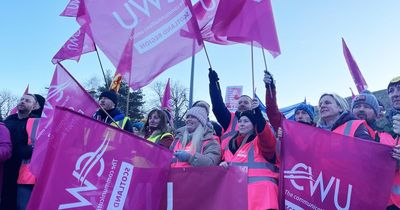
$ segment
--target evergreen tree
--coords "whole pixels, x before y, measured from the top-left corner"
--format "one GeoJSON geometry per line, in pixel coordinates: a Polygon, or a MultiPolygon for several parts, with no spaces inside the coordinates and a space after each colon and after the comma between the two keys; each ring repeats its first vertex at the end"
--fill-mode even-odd
{"type": "MultiPolygon", "coordinates": [[[[143,106],[145,102],[143,101],[144,95],[141,89],[137,90],[138,91],[133,91],[129,89],[129,107],[127,116],[130,117],[133,122],[143,119],[143,112],[141,111],[143,106]]],[[[119,90],[118,97],[118,106],[117,106],[121,111],[121,112],[125,114],[127,113],[128,85],[123,81],[119,90]]],[[[110,85],[112,81],[112,77],[110,73],[111,72],[107,72],[106,77],[107,81],[107,85],[103,85],[98,87],[96,96],[98,100],[98,97],[103,91],[108,90],[110,85]]]]}

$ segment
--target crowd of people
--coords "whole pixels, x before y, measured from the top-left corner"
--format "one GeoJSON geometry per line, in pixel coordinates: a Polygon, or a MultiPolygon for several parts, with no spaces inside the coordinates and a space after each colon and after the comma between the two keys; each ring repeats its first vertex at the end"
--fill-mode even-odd
{"type": "MultiPolygon", "coordinates": [[[[117,108],[118,102],[117,92],[111,91],[103,91],[98,99],[101,108],[93,114],[93,118],[139,136],[163,147],[169,148],[173,153],[170,167],[193,167],[216,166],[226,167],[235,166],[248,166],[248,210],[265,209],[279,209],[278,192],[278,186],[279,168],[281,159],[279,146],[283,136],[282,123],[284,116],[279,111],[276,98],[276,88],[274,79],[269,72],[265,72],[264,77],[266,92],[267,120],[262,114],[259,101],[243,94],[238,101],[238,107],[236,112],[230,112],[223,101],[218,75],[215,71],[210,69],[209,76],[209,89],[212,106],[204,101],[197,101],[187,112],[185,120],[185,126],[176,129],[172,126],[169,112],[165,110],[156,108],[149,112],[141,129],[134,132],[134,123],[117,108]],[[210,121],[209,116],[211,108],[218,122],[210,121]]],[[[400,77],[396,77],[388,84],[387,91],[392,107],[385,112],[376,97],[370,91],[363,91],[352,99],[351,105],[343,98],[334,93],[325,93],[319,98],[318,109],[319,116],[317,120],[314,106],[302,104],[296,107],[294,121],[344,135],[382,143],[393,146],[392,157],[400,161],[400,147],[398,143],[400,131],[400,77]],[[386,119],[385,124],[377,123],[379,119],[386,119]]],[[[9,115],[0,126],[0,182],[1,192],[0,209],[25,209],[37,178],[29,172],[29,161],[32,156],[36,137],[35,133],[45,101],[42,96],[35,94],[25,94],[17,104],[17,113],[9,115]]],[[[400,176],[397,171],[387,209],[400,209],[400,176]]]]}

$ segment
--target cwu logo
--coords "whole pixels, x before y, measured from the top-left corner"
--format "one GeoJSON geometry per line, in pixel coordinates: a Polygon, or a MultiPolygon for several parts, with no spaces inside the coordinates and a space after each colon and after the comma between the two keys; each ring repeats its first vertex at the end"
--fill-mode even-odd
{"type": "Polygon", "coordinates": [[[86,206],[91,206],[92,204],[85,198],[80,194],[81,192],[94,191],[98,188],[88,180],[88,176],[95,167],[97,165],[98,170],[96,172],[96,177],[101,177],[104,171],[105,165],[104,160],[102,157],[107,149],[111,139],[109,132],[107,132],[103,141],[101,145],[93,152],[88,152],[80,156],[76,162],[74,171],[72,173],[73,177],[75,177],[81,186],[73,188],[66,188],[65,190],[71,194],[75,198],[78,200],[77,202],[67,203],[59,205],[58,209],[65,209],[78,208],[86,206]]]}
{"type": "Polygon", "coordinates": [[[284,179],[290,180],[291,185],[296,189],[303,192],[306,186],[299,184],[296,180],[305,180],[309,182],[310,195],[312,198],[319,187],[321,202],[323,203],[329,193],[333,188],[334,184],[334,206],[339,210],[348,210],[350,207],[352,192],[352,186],[350,183],[347,187],[346,205],[342,206],[339,204],[340,184],[340,179],[333,176],[331,176],[327,184],[324,186],[323,172],[321,171],[316,179],[313,174],[312,168],[303,163],[298,163],[292,167],[292,169],[284,171],[284,179]]]}

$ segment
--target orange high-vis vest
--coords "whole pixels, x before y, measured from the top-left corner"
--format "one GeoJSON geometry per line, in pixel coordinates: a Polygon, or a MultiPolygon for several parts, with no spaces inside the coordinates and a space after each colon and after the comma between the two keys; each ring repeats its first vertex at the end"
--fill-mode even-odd
{"type": "Polygon", "coordinates": [[[230,122],[228,128],[225,130],[221,136],[221,140],[220,141],[221,145],[221,149],[224,149],[228,143],[231,138],[235,135],[238,129],[238,119],[235,114],[236,113],[231,112],[230,114],[231,114],[230,122]]]}
{"type": "MultiPolygon", "coordinates": [[[[191,140],[183,149],[183,147],[180,141],[181,140],[176,140],[175,143],[175,145],[173,145],[173,152],[180,150],[183,150],[193,155],[195,154],[195,151],[191,151],[190,146],[191,148],[192,142],[191,140]]],[[[189,167],[193,167],[187,162],[180,162],[175,156],[172,160],[171,167],[174,168],[189,167]]],[[[204,150],[205,144],[206,146],[209,141],[210,140],[206,140],[202,142],[202,146],[200,151],[203,152],[204,150]]]]}
{"type": "Polygon", "coordinates": [[[334,130],[333,131],[333,132],[347,136],[354,137],[354,135],[358,127],[362,124],[363,124],[367,127],[368,126],[364,120],[351,120],[341,125],[334,130]]]}
{"type": "Polygon", "coordinates": [[[248,210],[265,209],[279,209],[278,200],[278,186],[279,168],[275,165],[269,162],[263,157],[260,149],[258,145],[259,139],[257,135],[254,140],[245,144],[238,149],[235,154],[231,152],[228,145],[226,147],[224,151],[223,156],[224,161],[232,164],[238,166],[248,166],[248,210]]]}
{"type": "MultiPolygon", "coordinates": [[[[20,167],[19,174],[17,184],[35,184],[36,179],[34,175],[30,172],[29,167],[30,159],[22,160],[22,162],[20,167]]],[[[32,145],[34,146],[36,139],[36,134],[40,118],[29,118],[27,121],[26,129],[28,136],[28,145],[32,145]]]]}

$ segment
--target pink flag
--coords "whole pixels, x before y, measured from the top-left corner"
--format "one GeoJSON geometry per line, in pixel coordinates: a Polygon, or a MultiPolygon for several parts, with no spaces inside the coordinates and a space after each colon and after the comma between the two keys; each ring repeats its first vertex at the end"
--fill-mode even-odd
{"type": "Polygon", "coordinates": [[[222,45],[235,44],[235,42],[228,41],[226,36],[223,37],[215,35],[211,30],[214,20],[218,5],[220,1],[221,0],[199,0],[193,7],[194,12],[196,16],[197,21],[199,25],[201,35],[203,39],[204,40],[213,43],[222,45]]]}
{"type": "Polygon", "coordinates": [[[235,167],[230,167],[226,169],[222,167],[191,167],[189,168],[172,168],[169,174],[168,183],[166,191],[167,196],[165,196],[160,210],[172,209],[177,210],[221,210],[225,209],[230,210],[248,210],[247,199],[247,168],[235,167]]]}
{"type": "Polygon", "coordinates": [[[282,141],[282,162],[280,170],[281,174],[280,187],[285,209],[386,209],[396,169],[396,161],[391,155],[392,151],[392,147],[374,142],[353,138],[292,121],[283,120],[284,139],[282,141]]]}
{"type": "Polygon", "coordinates": [[[133,42],[132,53],[132,67],[124,73],[120,72],[123,77],[133,89],[138,89],[148,84],[157,76],[164,71],[191,56],[195,53],[202,49],[201,35],[193,12],[190,0],[158,1],[136,1],[114,0],[111,4],[109,0],[85,0],[85,17],[91,20],[87,22],[91,30],[94,41],[116,67],[120,65],[120,61],[123,56],[127,43],[131,40],[133,42]],[[131,35],[134,30],[133,36],[131,35]]]}
{"type": "Polygon", "coordinates": [[[162,100],[161,108],[167,109],[167,110],[171,112],[172,111],[171,102],[170,104],[171,97],[170,80],[169,78],[165,88],[162,100]]]}
{"type": "Polygon", "coordinates": [[[81,0],[70,0],[68,4],[64,10],[60,15],[60,16],[73,17],[77,17],[78,15],[81,2],[81,0]]]}
{"type": "MultiPolygon", "coordinates": [[[[9,115],[16,114],[18,111],[17,107],[15,107],[10,111],[9,115]]],[[[24,95],[28,93],[29,93],[29,84],[28,84],[23,94],[24,95]]]]}
{"type": "Polygon", "coordinates": [[[89,116],[92,116],[99,107],[98,103],[88,94],[85,90],[61,65],[57,65],[51,82],[41,118],[37,132],[37,140],[32,157],[30,166],[31,171],[34,175],[38,176],[44,160],[50,136],[51,135],[50,130],[53,120],[54,110],[55,106],[59,106],[66,107],[89,116]]]}
{"type": "Polygon", "coordinates": [[[163,189],[167,182],[169,165],[173,155],[170,151],[141,138],[116,128],[97,121],[91,118],[65,108],[57,107],[54,115],[49,149],[41,175],[36,184],[27,209],[35,210],[40,209],[129,209],[133,210],[158,209],[162,197],[163,189]]]}
{"type": "Polygon", "coordinates": [[[74,60],[78,62],[82,54],[92,52],[96,50],[95,45],[92,39],[89,34],[90,34],[89,27],[85,23],[78,31],[71,36],[63,46],[56,54],[52,59],[52,63],[55,64],[62,61],[67,59],[74,60]]]}
{"type": "Polygon", "coordinates": [[[216,13],[214,22],[211,30],[218,36],[226,36],[228,40],[247,44],[252,41],[256,42],[266,49],[276,58],[281,53],[272,10],[271,0],[220,0],[220,2],[216,13]]]}
{"type": "Polygon", "coordinates": [[[351,53],[346,44],[346,43],[342,37],[342,42],[343,52],[350,72],[355,83],[357,89],[359,93],[368,88],[367,84],[358,66],[351,53]]]}

